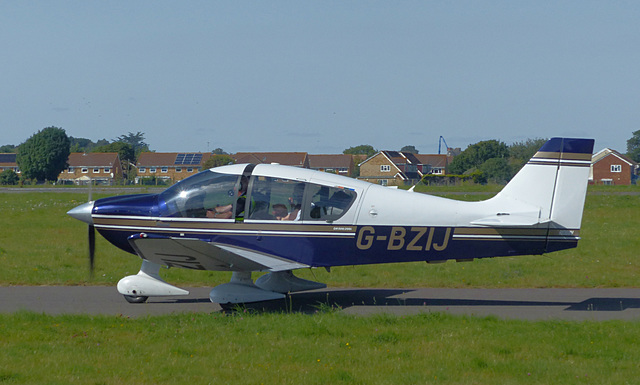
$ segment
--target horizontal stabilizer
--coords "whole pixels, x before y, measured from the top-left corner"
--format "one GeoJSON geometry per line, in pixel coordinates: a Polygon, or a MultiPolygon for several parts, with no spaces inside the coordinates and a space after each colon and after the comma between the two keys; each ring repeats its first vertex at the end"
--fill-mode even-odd
{"type": "Polygon", "coordinates": [[[523,214],[497,213],[499,214],[475,220],[470,223],[473,225],[492,227],[533,227],[542,224],[549,223],[548,219],[541,221],[538,214],[539,213],[523,214]]]}

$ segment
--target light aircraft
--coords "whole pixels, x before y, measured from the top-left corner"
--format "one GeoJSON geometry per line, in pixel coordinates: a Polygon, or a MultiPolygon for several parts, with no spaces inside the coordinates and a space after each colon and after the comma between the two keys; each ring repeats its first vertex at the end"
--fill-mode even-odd
{"type": "Polygon", "coordinates": [[[90,258],[93,264],[94,228],[112,244],[141,258],[143,263],[138,274],[125,277],[118,282],[117,289],[130,302],[144,302],[151,296],[187,295],[187,291],[165,282],[159,275],[160,266],[201,270],[232,271],[231,281],[211,289],[210,301],[222,304],[244,303],[284,298],[286,293],[322,288],[327,285],[295,277],[292,272],[296,269],[415,261],[440,262],[452,259],[463,261],[479,258],[539,254],[576,247],[578,242],[594,139],[551,138],[497,195],[485,201],[465,202],[376,185],[350,178],[322,172],[273,164],[235,164],[209,169],[183,180],[159,194],[145,194],[111,197],[88,202],[69,211],[69,215],[89,224],[90,258]],[[251,272],[268,272],[254,282],[251,272]]]}

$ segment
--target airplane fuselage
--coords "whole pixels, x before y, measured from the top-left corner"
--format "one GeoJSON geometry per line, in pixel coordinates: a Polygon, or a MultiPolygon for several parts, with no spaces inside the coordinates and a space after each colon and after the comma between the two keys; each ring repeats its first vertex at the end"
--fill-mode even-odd
{"type": "MultiPolygon", "coordinates": [[[[126,251],[136,253],[128,239],[139,234],[177,239],[197,239],[209,243],[232,246],[278,257],[312,267],[323,267],[417,261],[437,262],[452,259],[464,260],[489,257],[535,254],[575,247],[579,238],[577,229],[563,229],[551,228],[546,224],[524,228],[516,226],[499,228],[468,225],[473,220],[494,210],[490,202],[461,202],[398,189],[392,189],[338,176],[318,172],[271,165],[258,165],[252,171],[252,178],[270,177],[349,192],[353,198],[348,208],[336,218],[324,219],[304,215],[298,220],[289,221],[277,220],[271,216],[221,219],[201,217],[195,218],[175,215],[175,211],[167,208],[172,197],[167,198],[164,194],[106,198],[95,203],[92,217],[96,228],[107,240],[126,251]]],[[[234,266],[228,267],[213,265],[194,255],[162,255],[158,253],[149,259],[162,265],[204,270],[231,270],[234,266]]],[[[236,165],[228,168],[238,179],[246,165],[236,165]]],[[[309,212],[313,203],[310,195],[301,198],[309,212]]],[[[249,187],[247,205],[256,200],[249,187]]]]}
{"type": "Polygon", "coordinates": [[[125,277],[118,282],[118,290],[129,302],[143,302],[150,296],[185,295],[187,291],[168,284],[159,275],[160,266],[205,270],[232,271],[231,281],[213,288],[210,294],[211,301],[221,303],[253,302],[283,298],[285,293],[322,288],[322,284],[295,277],[291,271],[303,268],[419,261],[438,262],[453,259],[466,261],[477,258],[539,254],[576,247],[578,242],[594,140],[552,137],[494,198],[477,202],[465,202],[376,185],[346,177],[293,167],[263,164],[230,165],[207,170],[181,181],[159,194],[146,194],[105,198],[73,208],[68,214],[89,224],[90,261],[92,261],[93,227],[111,243],[142,258],[142,265],[138,274],[125,277]],[[253,282],[251,275],[255,271],[269,272],[253,282]]]}

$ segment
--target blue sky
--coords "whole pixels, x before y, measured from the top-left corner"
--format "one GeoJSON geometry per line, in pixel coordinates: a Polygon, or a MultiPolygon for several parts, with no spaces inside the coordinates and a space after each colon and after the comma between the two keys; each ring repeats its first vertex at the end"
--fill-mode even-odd
{"type": "Polygon", "coordinates": [[[466,147],[481,140],[497,139],[509,144],[529,138],[563,136],[596,138],[596,150],[609,147],[626,152],[626,141],[640,126],[640,2],[542,1],[269,1],[17,1],[0,3],[0,65],[2,84],[0,95],[0,144],[19,144],[39,130],[50,125],[64,128],[69,136],[111,140],[129,132],[143,131],[151,148],[158,151],[205,151],[220,147],[227,151],[305,151],[311,153],[338,153],[351,146],[368,143],[378,149],[396,150],[412,144],[422,153],[436,153],[440,134],[451,147],[466,147]]]}

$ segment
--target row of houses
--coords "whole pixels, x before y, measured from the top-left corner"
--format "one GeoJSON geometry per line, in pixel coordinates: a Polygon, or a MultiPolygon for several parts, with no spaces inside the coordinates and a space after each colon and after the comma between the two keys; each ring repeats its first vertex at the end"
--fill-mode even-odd
{"type": "MultiPolygon", "coordinates": [[[[456,152],[449,149],[448,154],[416,154],[398,151],[381,151],[370,157],[340,154],[315,155],[304,152],[242,152],[231,155],[237,163],[273,163],[311,169],[348,176],[353,176],[358,165],[360,169],[358,178],[373,183],[389,186],[409,185],[414,184],[427,174],[444,175],[456,152]]],[[[140,154],[137,164],[131,167],[136,169],[135,183],[142,183],[146,180],[162,181],[166,183],[174,183],[201,171],[203,164],[214,155],[210,153],[171,153],[145,152],[140,154]]],[[[87,184],[90,180],[97,184],[111,185],[122,179],[129,170],[124,170],[117,153],[71,153],[68,162],[68,168],[60,173],[58,180],[60,183],[87,184]]],[[[617,151],[606,148],[592,156],[590,183],[610,185],[628,185],[636,182],[639,165],[635,162],[617,151]]],[[[16,153],[0,154],[0,172],[10,169],[18,173],[20,172],[16,162],[16,153]]]]}

